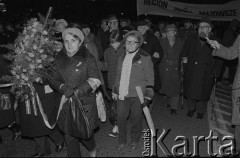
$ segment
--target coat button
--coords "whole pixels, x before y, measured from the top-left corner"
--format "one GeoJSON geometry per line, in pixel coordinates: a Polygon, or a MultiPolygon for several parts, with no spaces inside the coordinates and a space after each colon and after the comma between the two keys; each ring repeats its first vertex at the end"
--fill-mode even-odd
{"type": "Polygon", "coordinates": [[[77,68],[76,71],[79,71],[77,68]]]}
{"type": "Polygon", "coordinates": [[[166,71],[168,71],[168,68],[166,68],[166,71]]]}
{"type": "Polygon", "coordinates": [[[195,64],[198,64],[196,61],[195,64]]]}

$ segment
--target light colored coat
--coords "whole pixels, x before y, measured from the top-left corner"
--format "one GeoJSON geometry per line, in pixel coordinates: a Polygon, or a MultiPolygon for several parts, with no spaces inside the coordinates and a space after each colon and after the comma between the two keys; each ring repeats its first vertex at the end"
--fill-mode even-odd
{"type": "MultiPolygon", "coordinates": [[[[239,66],[238,66],[234,81],[232,89],[232,106],[233,104],[232,113],[232,124],[235,125],[240,125],[240,88],[240,70],[239,66]]],[[[240,34],[232,46],[228,48],[221,45],[219,49],[214,51],[213,54],[214,56],[218,56],[228,60],[236,59],[238,56],[238,60],[240,64],[240,34]]]]}

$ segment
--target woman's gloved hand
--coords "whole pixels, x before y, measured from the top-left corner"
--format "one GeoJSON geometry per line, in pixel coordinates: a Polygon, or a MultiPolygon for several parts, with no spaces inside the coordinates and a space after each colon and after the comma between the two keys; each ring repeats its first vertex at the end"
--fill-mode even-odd
{"type": "Polygon", "coordinates": [[[69,98],[74,95],[74,92],[73,87],[72,89],[69,85],[65,84],[61,86],[60,90],[62,91],[66,98],[69,98]]]}
{"type": "Polygon", "coordinates": [[[144,108],[145,106],[149,107],[149,106],[152,102],[152,100],[145,98],[144,99],[144,103],[141,104],[141,107],[144,108]]]}

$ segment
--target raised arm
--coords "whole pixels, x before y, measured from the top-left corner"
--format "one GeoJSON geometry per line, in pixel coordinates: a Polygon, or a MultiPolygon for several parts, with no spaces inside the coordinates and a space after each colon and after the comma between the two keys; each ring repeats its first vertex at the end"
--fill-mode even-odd
{"type": "Polygon", "coordinates": [[[218,56],[225,59],[230,60],[237,58],[240,50],[240,34],[237,39],[235,41],[233,45],[234,46],[228,47],[230,48],[225,47],[217,42],[212,40],[210,44],[215,47],[217,48],[213,51],[213,55],[215,56],[218,56]]]}

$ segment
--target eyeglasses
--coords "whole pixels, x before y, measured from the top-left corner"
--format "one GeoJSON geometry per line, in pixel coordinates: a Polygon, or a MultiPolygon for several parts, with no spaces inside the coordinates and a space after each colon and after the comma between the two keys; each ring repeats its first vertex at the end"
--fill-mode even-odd
{"type": "Polygon", "coordinates": [[[208,29],[212,27],[211,26],[199,26],[200,29],[206,29],[204,28],[208,29]]]}
{"type": "Polygon", "coordinates": [[[138,43],[139,42],[133,41],[126,41],[126,44],[129,45],[134,45],[138,43]]]}
{"type": "Polygon", "coordinates": [[[111,21],[107,23],[111,25],[112,24],[115,24],[113,25],[120,23],[117,21],[111,21]]]}

